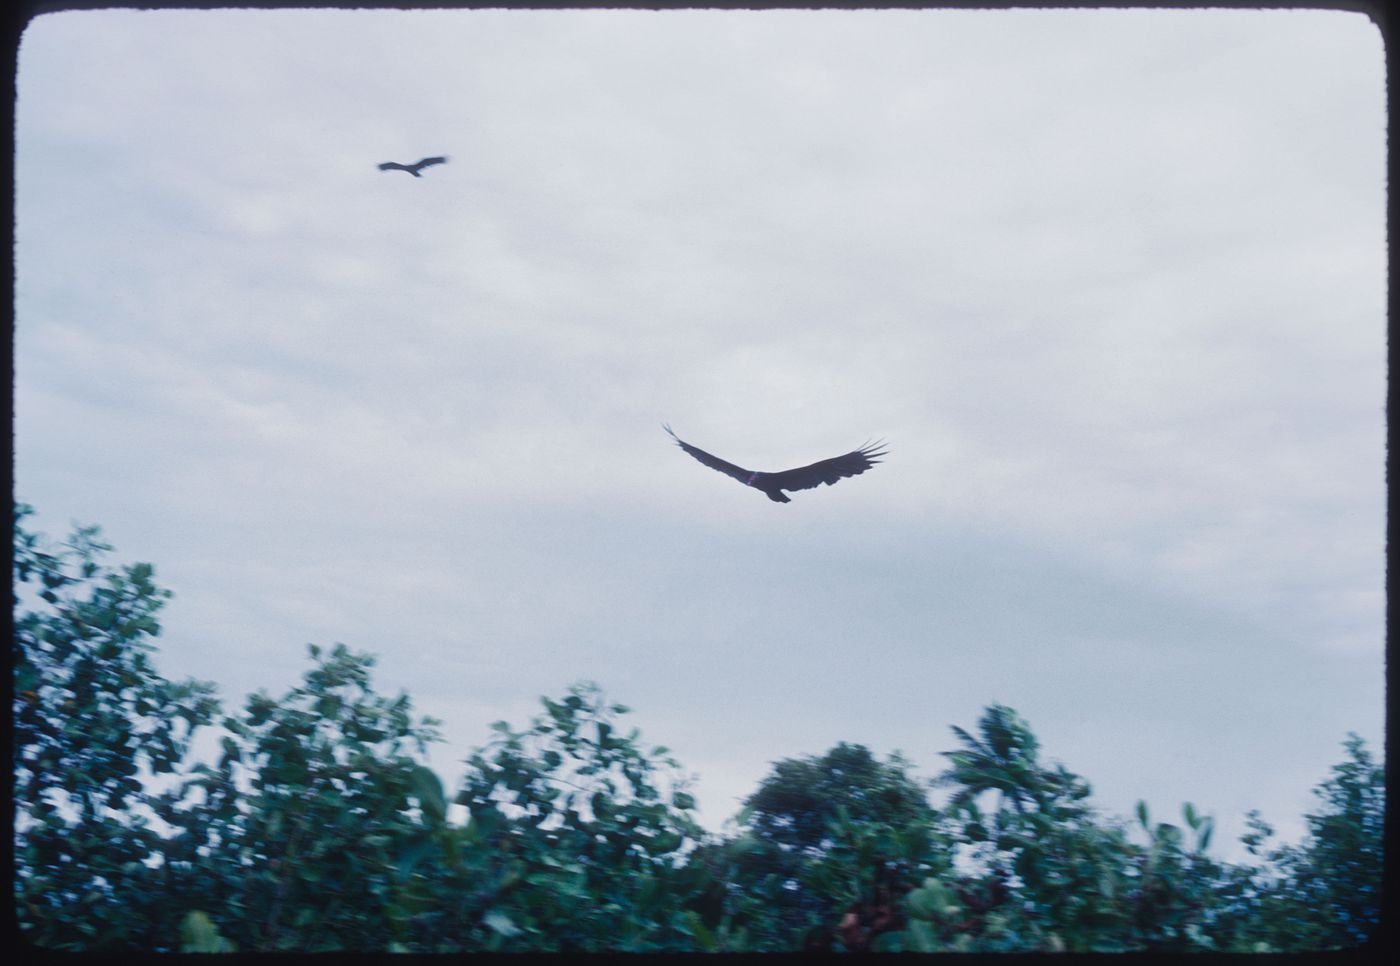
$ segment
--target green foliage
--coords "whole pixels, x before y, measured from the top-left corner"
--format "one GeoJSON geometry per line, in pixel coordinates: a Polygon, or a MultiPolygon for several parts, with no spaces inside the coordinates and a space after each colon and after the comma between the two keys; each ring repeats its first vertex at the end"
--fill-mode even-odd
{"type": "Polygon", "coordinates": [[[749,826],[755,835],[786,850],[818,854],[830,846],[829,824],[840,814],[850,821],[870,821],[898,824],[927,822],[933,815],[922,789],[907,776],[907,763],[897,756],[887,763],[879,762],[865,746],[840,743],[822,756],[779,761],[755,793],[745,801],[749,826]]]}
{"type": "Polygon", "coordinates": [[[109,547],[99,541],[97,527],[78,528],[66,543],[54,549],[23,527],[31,508],[15,506],[13,541],[15,593],[14,786],[16,809],[16,906],[18,922],[32,942],[59,949],[99,949],[153,944],[162,914],[158,876],[149,863],[162,851],[162,838],[151,825],[151,806],[159,802],[142,778],[176,772],[187,754],[194,730],[211,722],[218,710],[212,685],[193,681],[173,684],[158,675],[150,661],[151,641],[160,631],[156,615],[171,594],[154,585],[154,570],[148,563],[112,569],[102,562],[109,547]],[[28,597],[29,609],[22,609],[21,593],[28,597]]]}
{"type": "Polygon", "coordinates": [[[197,953],[222,952],[231,952],[236,951],[235,945],[219,934],[217,927],[202,911],[194,910],[187,914],[181,925],[180,932],[180,951],[197,953]]]}
{"type": "Polygon", "coordinates": [[[1130,869],[1135,885],[1129,894],[1131,927],[1129,936],[1133,946],[1166,951],[1195,951],[1217,949],[1219,944],[1211,935],[1209,907],[1221,876],[1221,868],[1205,855],[1213,827],[1213,818],[1199,816],[1190,802],[1183,804],[1183,819],[1195,837],[1190,849],[1185,835],[1179,827],[1168,823],[1153,825],[1147,821],[1147,808],[1140,803],[1138,822],[1149,837],[1147,848],[1135,847],[1130,869]]]}
{"type": "Polygon", "coordinates": [[[870,949],[902,920],[902,895],[929,873],[949,867],[949,845],[935,832],[936,815],[919,785],[908,775],[908,764],[899,754],[882,763],[864,746],[841,743],[822,756],[779,761],[746,803],[738,824],[742,834],[711,857],[713,874],[729,884],[719,929],[722,949],[768,951],[788,949],[870,949]]]}
{"type": "Polygon", "coordinates": [[[952,789],[945,810],[935,810],[899,754],[882,762],[863,746],[840,743],[823,755],[777,761],[724,836],[706,835],[695,822],[692,785],[665,747],[648,745],[596,685],[582,684],[553,700],[522,731],[497,721],[488,742],[472,754],[451,803],[440,777],[422,761],[438,722],[414,719],[408,696],[382,697],[371,687],[372,656],[312,645],[304,681],[276,699],[261,691],[223,717],[212,684],[162,679],[151,662],[158,613],[168,599],[148,564],[109,568],[95,527],[80,528],[57,549],[23,528],[28,507],[15,506],[15,624],[14,712],[16,911],[24,936],[37,945],[63,950],[408,952],[845,951],[1073,951],[1251,952],[1344,949],[1373,940],[1380,922],[1385,771],[1355,734],[1318,794],[1322,804],[1299,845],[1270,847],[1273,828],[1252,812],[1242,841],[1253,863],[1231,865],[1208,856],[1215,820],[1186,802],[1179,824],[1154,822],[1146,801],[1136,804],[1134,825],[1097,814],[1085,779],[1044,760],[1029,724],[1005,705],[988,706],[973,731],[952,728],[960,743],[935,783],[952,789]],[[213,761],[192,760],[191,737],[209,725],[221,728],[213,761]]]}
{"type": "Polygon", "coordinates": [[[1010,708],[994,704],[980,717],[977,734],[953,727],[964,748],[944,753],[951,765],[935,783],[956,788],[949,802],[949,818],[977,872],[956,883],[955,901],[928,903],[926,908],[943,908],[942,915],[925,916],[919,934],[920,948],[967,950],[1115,951],[1133,947],[1124,936],[1132,852],[1121,828],[1101,821],[1087,803],[1091,786],[1061,765],[1047,766],[1040,761],[1039,744],[1027,723],[1010,708]],[[977,803],[989,793],[996,792],[995,809],[985,813],[977,803]]]}
{"type": "Polygon", "coordinates": [[[1385,804],[1385,771],[1354,733],[1343,742],[1346,757],[1314,791],[1323,804],[1322,811],[1306,816],[1309,835],[1300,845],[1266,848],[1274,830],[1254,811],[1248,817],[1249,831],[1241,838],[1250,854],[1264,859],[1261,865],[1223,869],[1223,885],[1216,895],[1220,931],[1229,933],[1231,948],[1261,952],[1350,949],[1373,939],[1380,928],[1385,804]]]}
{"type": "Polygon", "coordinates": [[[617,720],[628,708],[608,703],[595,685],[578,685],[561,701],[542,699],[545,711],[521,732],[500,721],[492,742],[472,755],[457,802],[469,810],[461,875],[477,885],[461,912],[473,947],[490,950],[629,951],[692,949],[714,939],[683,904],[684,898],[704,885],[704,872],[682,858],[705,838],[693,817],[695,800],[677,762],[659,747],[647,751],[636,728],[623,732],[617,720]]]}
{"type": "Polygon", "coordinates": [[[1313,913],[1311,934],[1321,949],[1349,948],[1366,940],[1379,925],[1385,807],[1385,774],[1357,735],[1350,734],[1344,745],[1347,758],[1332,769],[1332,776],[1315,790],[1324,803],[1324,811],[1306,816],[1310,837],[1298,858],[1290,863],[1291,878],[1313,913]]]}
{"type": "Polygon", "coordinates": [[[239,948],[258,951],[384,949],[411,933],[402,895],[412,887],[415,868],[445,834],[446,807],[440,780],[417,759],[438,736],[431,718],[415,723],[406,694],[391,699],[373,693],[368,677],[374,659],[337,644],[327,654],[314,645],[308,649],[315,664],[301,685],[276,700],[261,692],[248,698],[243,716],[226,718],[223,751],[217,766],[198,765],[189,789],[202,791],[203,807],[172,814],[170,820],[186,829],[173,869],[195,895],[220,895],[224,906],[208,913],[239,948]]]}

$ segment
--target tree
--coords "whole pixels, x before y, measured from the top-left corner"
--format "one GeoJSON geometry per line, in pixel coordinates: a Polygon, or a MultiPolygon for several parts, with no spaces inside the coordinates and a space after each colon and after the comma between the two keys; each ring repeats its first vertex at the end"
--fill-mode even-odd
{"type": "Polygon", "coordinates": [[[173,683],[158,675],[151,661],[152,641],[161,631],[157,615],[171,593],[155,585],[153,566],[143,563],[112,569],[101,558],[112,548],[100,541],[97,527],[77,527],[66,543],[54,549],[23,525],[32,508],[20,503],[14,507],[13,573],[15,582],[14,767],[17,918],[31,942],[58,949],[152,948],[175,923],[166,914],[158,864],[162,841],[150,818],[161,799],[142,779],[176,773],[187,753],[195,730],[210,723],[219,710],[212,684],[194,681],[173,683]]]}
{"type": "MultiPolygon", "coordinates": [[[[910,899],[916,922],[911,925],[911,940],[918,949],[1089,951],[1117,951],[1162,945],[1151,918],[1160,899],[1175,901],[1182,863],[1176,828],[1163,825],[1147,850],[1130,844],[1122,824],[1103,821],[1088,804],[1090,784],[1061,765],[1047,766],[1040,762],[1039,743],[1026,722],[1011,708],[993,704],[980,717],[976,735],[954,725],[953,730],[965,747],[944,753],[951,765],[935,782],[957,787],[948,806],[979,872],[955,883],[929,882],[910,899]],[[995,810],[985,814],[977,802],[991,792],[996,792],[995,810]]],[[[1210,832],[1187,805],[1190,818],[1203,828],[1202,849],[1210,832]]],[[[1146,827],[1145,806],[1139,812],[1146,827]]]]}
{"type": "Polygon", "coordinates": [[[1344,742],[1347,758],[1332,769],[1332,776],[1314,790],[1325,806],[1322,811],[1305,816],[1310,837],[1303,851],[1304,862],[1294,866],[1294,880],[1317,924],[1316,940],[1322,949],[1341,949],[1363,943],[1377,931],[1380,919],[1385,809],[1385,768],[1375,762],[1361,738],[1353,733],[1344,742]]]}
{"type": "Polygon", "coordinates": [[[375,693],[368,678],[375,659],[337,644],[327,654],[313,644],[308,648],[315,665],[302,684],[275,700],[262,691],[248,698],[243,716],[225,718],[222,752],[216,766],[198,765],[188,790],[203,792],[196,804],[183,809],[168,807],[165,818],[183,833],[165,846],[168,862],[187,912],[201,912],[237,949],[267,951],[389,950],[415,939],[415,913],[423,911],[416,866],[440,850],[445,833],[446,803],[440,779],[418,759],[438,736],[434,719],[413,720],[408,695],[388,698],[375,693]]]}
{"type": "Polygon", "coordinates": [[[519,731],[503,721],[471,758],[455,801],[468,811],[465,824],[450,821],[442,781],[421,761],[438,723],[413,717],[409,696],[381,697],[370,684],[371,655],[309,646],[312,665],[301,683],[275,699],[261,690],[223,718],[210,683],[166,681],[151,662],[160,609],[169,598],[149,564],[108,567],[96,527],[80,527],[56,549],[23,527],[29,507],[14,507],[16,904],[19,926],[36,945],[65,950],[522,952],[887,950],[942,951],[1300,951],[1378,944],[1385,770],[1354,734],[1345,743],[1346,757],[1316,789],[1321,802],[1302,844],[1269,848],[1272,829],[1254,812],[1242,842],[1257,863],[1225,864],[1207,855],[1214,821],[1187,803],[1181,825],[1154,821],[1140,802],[1135,826],[1096,813],[1087,782],[1061,765],[1044,763],[1030,726],[1013,709],[992,704],[960,739],[937,783],[955,788],[945,811],[934,810],[898,753],[883,761],[862,746],[840,743],[824,755],[777,761],[724,837],[706,834],[695,822],[691,781],[665,747],[647,745],[596,685],[577,684],[519,731]],[[214,761],[192,761],[191,736],[216,722],[223,730],[214,761]]]}
{"type": "Polygon", "coordinates": [[[908,763],[897,754],[888,762],[881,762],[863,745],[842,743],[819,757],[812,756],[778,761],[755,793],[744,802],[748,826],[755,835],[785,850],[817,855],[830,846],[830,824],[842,809],[847,820],[906,825],[930,821],[934,815],[923,790],[907,775],[908,763]]]}
{"type": "Polygon", "coordinates": [[[684,863],[684,856],[706,836],[694,819],[695,800],[677,762],[662,745],[646,749],[636,728],[621,732],[616,719],[630,709],[607,701],[597,685],[581,684],[560,701],[542,698],[545,711],[521,732],[502,721],[494,724],[495,739],[472,755],[457,801],[470,811],[457,875],[465,890],[457,913],[467,948],[506,951],[642,951],[692,949],[714,940],[687,900],[705,887],[704,869],[684,863]]]}
{"type": "Polygon", "coordinates": [[[1205,854],[1213,832],[1213,818],[1200,815],[1190,802],[1183,804],[1183,818],[1193,837],[1190,842],[1181,828],[1171,823],[1151,824],[1147,804],[1139,800],[1136,810],[1139,823],[1150,839],[1146,848],[1134,846],[1126,872],[1133,886],[1126,894],[1130,924],[1128,935],[1131,947],[1174,952],[1204,951],[1225,948],[1214,925],[1218,900],[1225,879],[1223,868],[1205,854]]]}
{"type": "Polygon", "coordinates": [[[1385,808],[1385,771],[1358,736],[1350,733],[1344,743],[1346,758],[1331,769],[1331,776],[1314,789],[1323,809],[1305,816],[1309,836],[1299,845],[1265,847],[1274,830],[1256,813],[1249,814],[1250,830],[1242,839],[1250,853],[1266,860],[1261,866],[1230,869],[1228,902],[1221,918],[1235,948],[1251,951],[1329,950],[1353,948],[1381,936],[1381,896],[1385,808]]]}
{"type": "Polygon", "coordinates": [[[731,887],[727,908],[731,930],[744,930],[744,942],[757,950],[871,948],[880,936],[901,926],[903,893],[914,883],[948,864],[948,846],[934,832],[936,816],[922,788],[908,775],[909,764],[897,754],[882,763],[865,746],[840,743],[823,755],[778,761],[755,793],[747,799],[738,824],[742,832],[727,851],[724,862],[731,887]]]}
{"type": "Polygon", "coordinates": [[[1088,785],[1061,767],[1051,770],[1043,769],[1038,762],[1039,744],[1027,723],[1011,708],[995,704],[985,710],[978,723],[979,735],[974,735],[957,726],[951,728],[964,744],[964,749],[942,753],[950,762],[950,768],[936,781],[940,784],[960,786],[949,804],[957,808],[990,791],[998,791],[1001,802],[1009,801],[1018,814],[1026,814],[1028,806],[1034,805],[1039,812],[1057,811],[1068,815],[1078,807],[1069,805],[1088,796],[1088,785]]]}

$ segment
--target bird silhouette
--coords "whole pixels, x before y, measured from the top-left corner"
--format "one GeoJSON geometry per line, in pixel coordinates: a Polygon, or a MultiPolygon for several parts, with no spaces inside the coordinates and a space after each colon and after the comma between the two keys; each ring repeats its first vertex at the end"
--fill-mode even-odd
{"type": "Polygon", "coordinates": [[[843,455],[823,460],[798,468],[772,473],[749,470],[727,462],[681,440],[668,425],[662,424],[665,430],[685,452],[700,462],[766,494],[770,500],[781,503],[792,502],[782,491],[794,491],[814,488],[822,484],[833,485],[841,479],[861,474],[872,467],[886,451],[881,448],[883,441],[868,443],[858,449],[843,455]]]}
{"type": "Polygon", "coordinates": [[[443,156],[424,158],[412,164],[407,165],[392,161],[379,164],[378,169],[382,171],[393,170],[399,170],[406,171],[416,178],[422,178],[421,170],[432,165],[445,163],[449,158],[443,156]]]}

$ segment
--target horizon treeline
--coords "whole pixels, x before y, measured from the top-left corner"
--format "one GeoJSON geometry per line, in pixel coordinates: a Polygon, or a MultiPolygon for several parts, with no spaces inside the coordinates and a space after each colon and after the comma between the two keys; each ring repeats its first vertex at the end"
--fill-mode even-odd
{"type": "Polygon", "coordinates": [[[517,952],[676,951],[1149,951],[1286,952],[1349,948],[1375,941],[1380,923],[1385,769],[1354,733],[1345,738],[1342,759],[1316,788],[1319,804],[1302,843],[1277,845],[1263,816],[1249,812],[1242,864],[1209,855],[1214,820],[1186,802],[1179,823],[1156,821],[1141,801],[1130,819],[1104,815],[1090,803],[1089,781],[1044,757],[1029,724],[1009,706],[989,705],[971,729],[951,726],[957,744],[939,777],[921,782],[898,753],[882,759],[858,743],[778,761],[720,835],[695,821],[696,791],[671,752],[622,722],[629,710],[586,682],[553,699],[524,727],[497,721],[450,792],[424,760],[439,722],[414,716],[409,696],[384,697],[371,684],[371,655],[309,645],[310,667],[300,684],[276,699],[261,691],[226,711],[212,683],[163,679],[152,662],[160,610],[172,594],[156,585],[151,564],[108,566],[98,527],[80,527],[56,548],[24,527],[28,505],[14,505],[14,675],[15,903],[22,936],[35,947],[77,951],[517,952]],[[217,728],[219,750],[211,762],[191,753],[194,734],[217,728]],[[951,792],[941,809],[930,802],[930,784],[951,792]],[[465,806],[465,822],[449,819],[451,804],[465,806]]]}

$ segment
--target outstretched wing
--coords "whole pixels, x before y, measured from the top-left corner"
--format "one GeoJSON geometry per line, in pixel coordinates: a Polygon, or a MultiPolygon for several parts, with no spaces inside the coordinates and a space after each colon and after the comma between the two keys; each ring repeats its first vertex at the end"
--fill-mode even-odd
{"type": "Polygon", "coordinates": [[[443,156],[432,157],[424,158],[415,163],[412,167],[420,171],[424,168],[434,165],[445,163],[449,158],[443,156]]]}
{"type": "Polygon", "coordinates": [[[719,471],[747,485],[750,479],[754,475],[752,471],[740,467],[718,458],[679,439],[669,425],[663,424],[665,430],[685,452],[706,466],[719,471]]]}
{"type": "Polygon", "coordinates": [[[884,445],[883,441],[876,441],[841,456],[824,460],[802,467],[765,475],[765,482],[775,484],[779,489],[792,491],[814,488],[822,484],[832,485],[841,479],[861,474],[877,463],[886,451],[879,448],[884,445]]]}
{"type": "Polygon", "coordinates": [[[395,162],[385,162],[378,165],[378,169],[382,171],[391,170],[411,170],[410,166],[395,162]]]}

